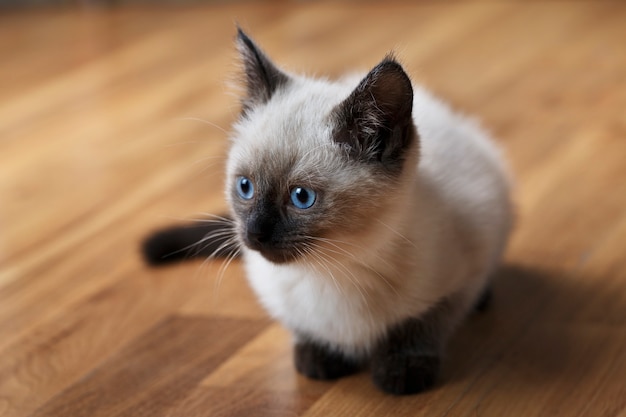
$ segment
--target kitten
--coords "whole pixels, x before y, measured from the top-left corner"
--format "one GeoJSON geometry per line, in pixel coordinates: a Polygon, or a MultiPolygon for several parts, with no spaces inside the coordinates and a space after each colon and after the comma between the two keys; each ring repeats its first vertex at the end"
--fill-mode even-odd
{"type": "Polygon", "coordinates": [[[507,172],[498,150],[475,124],[455,114],[422,88],[413,85],[400,64],[390,54],[363,77],[331,81],[295,75],[281,70],[239,29],[237,43],[244,67],[246,89],[240,118],[234,125],[227,167],[226,194],[233,220],[165,230],[149,238],[144,247],[146,257],[152,264],[172,260],[164,256],[200,241],[206,246],[195,254],[201,256],[241,251],[249,282],[268,312],[294,334],[295,366],[300,373],[315,379],[335,379],[369,367],[375,384],[387,393],[402,394],[418,393],[435,385],[445,344],[456,325],[475,307],[484,306],[490,294],[489,279],[500,261],[512,221],[507,172]]]}

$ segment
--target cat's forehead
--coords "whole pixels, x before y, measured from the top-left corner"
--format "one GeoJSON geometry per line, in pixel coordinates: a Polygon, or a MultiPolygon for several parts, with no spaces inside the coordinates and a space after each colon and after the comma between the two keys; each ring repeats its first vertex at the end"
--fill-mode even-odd
{"type": "Polygon", "coordinates": [[[267,103],[252,109],[234,126],[233,147],[235,152],[239,147],[242,153],[256,159],[279,159],[283,161],[291,159],[305,159],[301,162],[309,160],[313,163],[319,163],[319,158],[328,157],[327,153],[335,147],[332,141],[333,125],[332,111],[349,93],[349,89],[330,83],[304,79],[296,81],[293,85],[277,94],[267,103]]]}
{"type": "Polygon", "coordinates": [[[303,131],[273,126],[260,132],[249,132],[234,142],[230,152],[230,159],[231,167],[237,175],[245,175],[258,179],[262,177],[274,183],[280,183],[285,181],[321,179],[331,173],[338,170],[343,163],[338,150],[338,146],[329,137],[331,133],[329,128],[309,129],[303,131]]]}
{"type": "Polygon", "coordinates": [[[322,80],[301,78],[295,80],[288,86],[274,95],[268,102],[251,109],[246,116],[235,127],[236,140],[263,142],[269,142],[265,145],[271,146],[277,140],[292,138],[299,140],[316,139],[325,134],[333,127],[331,114],[334,108],[349,95],[350,87],[342,84],[329,82],[322,80]]]}

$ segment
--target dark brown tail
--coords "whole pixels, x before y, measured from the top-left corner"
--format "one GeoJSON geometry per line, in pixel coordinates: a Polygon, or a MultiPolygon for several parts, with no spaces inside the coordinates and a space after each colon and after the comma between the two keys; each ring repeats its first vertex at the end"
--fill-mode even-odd
{"type": "Polygon", "coordinates": [[[145,239],[142,245],[142,251],[145,261],[151,265],[161,265],[196,258],[221,257],[234,256],[238,251],[238,247],[234,238],[233,225],[230,219],[220,221],[200,222],[182,226],[175,226],[157,231],[145,239]]]}

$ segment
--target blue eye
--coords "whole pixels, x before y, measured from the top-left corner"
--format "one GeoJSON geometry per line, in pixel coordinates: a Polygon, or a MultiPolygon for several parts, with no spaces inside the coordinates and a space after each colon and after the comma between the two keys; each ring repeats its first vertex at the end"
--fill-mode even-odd
{"type": "Polygon", "coordinates": [[[311,207],[315,203],[316,199],[316,192],[308,188],[300,187],[295,187],[291,192],[291,200],[295,207],[302,209],[307,209],[311,207]]]}
{"type": "Polygon", "coordinates": [[[251,200],[254,195],[254,187],[252,181],[247,178],[242,176],[238,178],[236,186],[238,194],[242,198],[246,200],[251,200]]]}

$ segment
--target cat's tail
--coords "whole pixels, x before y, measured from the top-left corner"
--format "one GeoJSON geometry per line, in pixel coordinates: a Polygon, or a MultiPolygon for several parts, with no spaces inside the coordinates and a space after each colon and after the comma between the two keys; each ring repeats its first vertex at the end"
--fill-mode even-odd
{"type": "Polygon", "coordinates": [[[214,220],[170,227],[155,232],[147,237],[142,244],[142,253],[145,261],[151,265],[159,265],[182,261],[195,258],[204,258],[211,257],[216,258],[237,257],[239,253],[238,246],[235,238],[233,221],[228,218],[220,218],[220,220],[214,220]]]}

